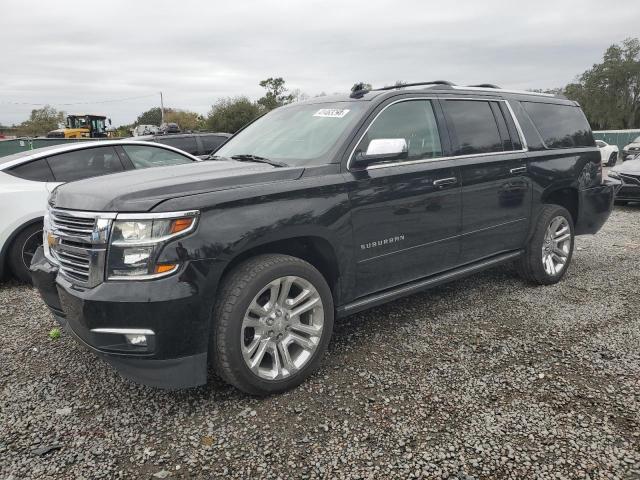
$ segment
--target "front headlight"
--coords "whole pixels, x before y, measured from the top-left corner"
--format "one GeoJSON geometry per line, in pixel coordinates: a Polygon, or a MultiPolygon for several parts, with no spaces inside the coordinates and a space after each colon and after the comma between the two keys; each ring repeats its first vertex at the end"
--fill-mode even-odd
{"type": "Polygon", "coordinates": [[[179,269],[179,263],[157,263],[158,255],[168,240],[185,235],[195,229],[199,213],[198,211],[150,214],[119,214],[113,222],[109,248],[107,270],[107,278],[111,280],[156,278],[167,275],[179,269]]]}
{"type": "Polygon", "coordinates": [[[606,174],[611,178],[618,179],[620,179],[620,176],[617,171],[611,170],[606,174]]]}

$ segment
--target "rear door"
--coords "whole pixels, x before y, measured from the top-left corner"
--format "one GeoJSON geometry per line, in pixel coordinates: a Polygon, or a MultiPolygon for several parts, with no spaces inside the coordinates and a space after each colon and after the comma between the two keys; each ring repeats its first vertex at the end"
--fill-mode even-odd
{"type": "Polygon", "coordinates": [[[531,204],[531,184],[527,171],[526,150],[518,133],[507,103],[501,100],[486,99],[442,99],[441,103],[445,115],[460,173],[462,200],[462,229],[460,263],[464,264],[503,252],[521,248],[528,233],[531,204]]]}
{"type": "Polygon", "coordinates": [[[408,147],[408,158],[398,161],[390,161],[371,164],[366,168],[358,168],[350,165],[347,174],[350,186],[351,211],[356,263],[356,296],[362,296],[440,272],[456,265],[458,261],[461,203],[459,173],[454,160],[445,158],[449,152],[449,142],[445,131],[439,128],[444,122],[436,100],[414,98],[394,101],[384,106],[359,140],[352,154],[352,159],[360,152],[366,152],[369,142],[374,139],[404,139],[408,147]]]}

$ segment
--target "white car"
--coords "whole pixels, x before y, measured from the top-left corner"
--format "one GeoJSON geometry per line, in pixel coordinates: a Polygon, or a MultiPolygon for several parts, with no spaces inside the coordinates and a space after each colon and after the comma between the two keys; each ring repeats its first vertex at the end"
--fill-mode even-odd
{"type": "Polygon", "coordinates": [[[59,184],[95,176],[142,168],[165,166],[201,161],[196,157],[172,147],[156,143],[123,140],[111,141],[75,142],[71,144],[60,144],[18,153],[0,158],[0,254],[0,279],[9,270],[20,280],[30,282],[29,266],[34,253],[42,243],[42,223],[48,195],[59,184]]]}
{"type": "Polygon", "coordinates": [[[640,135],[631,142],[623,147],[623,153],[622,157],[623,161],[629,160],[633,158],[640,153],[640,135]]]}
{"type": "Polygon", "coordinates": [[[602,140],[596,140],[596,144],[600,150],[601,158],[602,165],[609,166],[614,166],[618,160],[619,149],[617,145],[612,145],[608,144],[602,140]]]}

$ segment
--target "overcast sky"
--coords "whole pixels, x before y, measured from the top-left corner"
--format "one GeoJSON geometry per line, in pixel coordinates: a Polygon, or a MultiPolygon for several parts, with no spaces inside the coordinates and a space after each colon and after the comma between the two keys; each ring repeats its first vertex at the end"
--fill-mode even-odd
{"type": "Polygon", "coordinates": [[[165,106],[194,110],[205,115],[217,98],[244,94],[256,100],[263,93],[257,82],[271,76],[283,76],[291,89],[298,89],[310,95],[347,91],[355,81],[366,81],[379,86],[399,80],[410,81],[445,79],[461,84],[492,82],[507,88],[548,88],[564,85],[600,59],[606,47],[631,36],[640,36],[640,0],[523,1],[519,0],[435,1],[259,1],[105,1],[67,4],[56,1],[4,0],[0,13],[0,124],[20,123],[35,106],[17,103],[48,104],[69,112],[92,112],[108,114],[116,125],[132,122],[141,111],[159,105],[159,91],[164,92],[165,106]],[[108,103],[94,103],[144,95],[149,97],[108,103]],[[95,102],[86,105],[63,105],[80,102],[95,102]]]}

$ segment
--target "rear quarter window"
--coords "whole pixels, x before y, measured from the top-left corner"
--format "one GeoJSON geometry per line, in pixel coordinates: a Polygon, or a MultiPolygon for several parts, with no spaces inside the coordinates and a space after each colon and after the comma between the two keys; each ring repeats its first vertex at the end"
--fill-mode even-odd
{"type": "Polygon", "coordinates": [[[594,147],[595,143],[589,124],[582,110],[578,106],[532,102],[521,102],[523,107],[531,119],[541,136],[546,148],[594,147]]]}
{"type": "Polygon", "coordinates": [[[53,174],[48,164],[46,159],[40,159],[16,166],[8,170],[7,173],[20,178],[28,180],[45,182],[50,181],[55,181],[53,174]]]}

